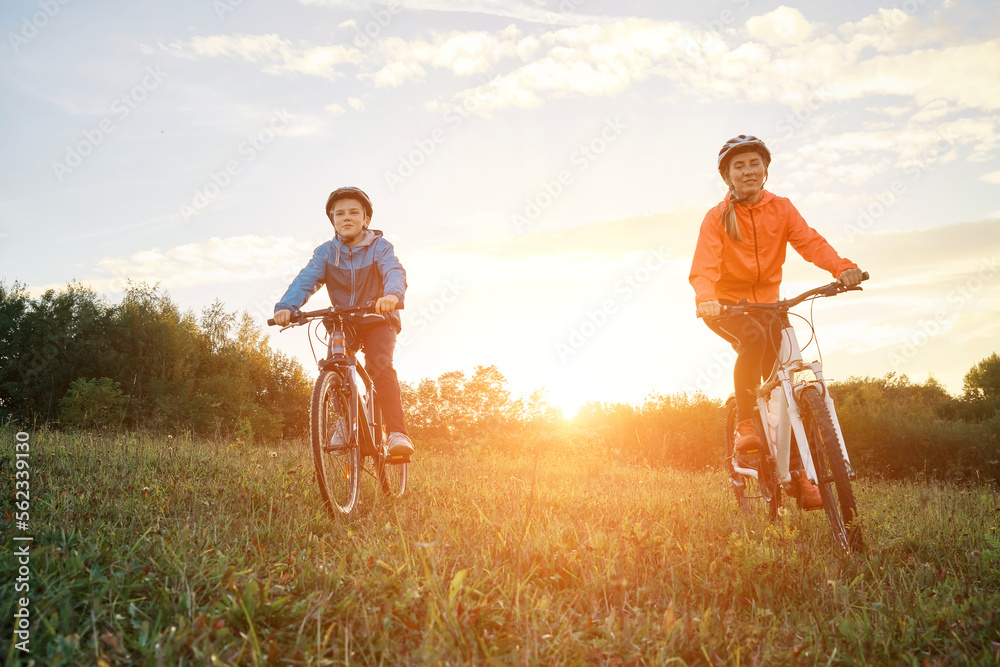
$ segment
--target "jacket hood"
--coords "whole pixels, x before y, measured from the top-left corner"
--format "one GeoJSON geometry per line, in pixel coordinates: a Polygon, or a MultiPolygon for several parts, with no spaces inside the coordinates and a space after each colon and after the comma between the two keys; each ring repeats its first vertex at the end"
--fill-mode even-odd
{"type": "Polygon", "coordinates": [[[368,229],[365,232],[361,242],[349,249],[336,234],[332,242],[336,249],[336,253],[335,266],[339,266],[341,252],[347,252],[350,250],[363,248],[371,245],[378,238],[383,236],[382,231],[368,229]]]}

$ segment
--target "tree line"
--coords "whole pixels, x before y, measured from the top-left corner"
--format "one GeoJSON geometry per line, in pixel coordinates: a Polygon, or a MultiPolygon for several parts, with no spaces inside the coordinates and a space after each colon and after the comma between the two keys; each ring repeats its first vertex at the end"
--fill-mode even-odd
{"type": "Polygon", "coordinates": [[[200,436],[274,439],[305,428],[311,382],[297,361],[270,348],[264,334],[249,315],[227,311],[218,301],[198,314],[181,311],[161,288],[144,284],[129,284],[120,303],[111,304],[87,287],[73,282],[61,291],[49,290],[37,298],[31,298],[22,284],[0,284],[0,415],[23,423],[78,428],[144,429],[172,433],[187,431],[200,436]]]}
{"type": "MultiPolygon", "coordinates": [[[[197,314],[183,311],[157,285],[129,284],[120,303],[111,303],[77,282],[32,299],[23,286],[0,283],[0,420],[64,428],[133,429],[250,441],[273,441],[307,437],[312,379],[298,361],[270,348],[266,336],[249,314],[230,312],[218,301],[197,314]]],[[[641,404],[586,403],[573,420],[565,420],[539,390],[524,398],[513,397],[501,372],[494,366],[478,366],[470,376],[457,370],[400,387],[409,430],[422,448],[447,450],[478,445],[512,452],[548,449],[602,448],[612,455],[649,464],[694,469],[718,466],[723,454],[723,402],[700,394],[652,395],[641,404]]],[[[844,434],[857,469],[893,477],[921,474],[966,477],[976,475],[1000,481],[1000,356],[994,353],[967,371],[961,396],[952,396],[933,378],[921,384],[891,373],[883,378],[854,378],[831,384],[844,434]]]]}

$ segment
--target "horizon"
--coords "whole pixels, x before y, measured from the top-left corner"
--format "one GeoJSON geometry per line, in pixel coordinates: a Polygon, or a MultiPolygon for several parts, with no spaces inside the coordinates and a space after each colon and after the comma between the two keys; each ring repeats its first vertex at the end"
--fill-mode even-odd
{"type": "MultiPolygon", "coordinates": [[[[382,230],[407,270],[408,290],[394,365],[405,383],[493,364],[516,396],[545,388],[548,401],[570,417],[586,401],[639,404],[651,395],[697,391],[722,399],[732,391],[732,351],[697,319],[687,275],[701,218],[726,192],[714,160],[725,139],[744,132],[763,138],[774,156],[766,189],[789,199],[836,250],[872,274],[863,291],[816,303],[813,312],[828,380],[901,374],[920,384],[933,376],[954,396],[969,368],[996,351],[1000,335],[1000,140],[1000,8],[994,2],[947,0],[891,5],[718,1],[696,6],[602,0],[480,0],[460,6],[438,0],[309,0],[248,6],[237,0],[152,7],[15,2],[0,9],[7,44],[0,49],[4,154],[0,184],[0,280],[25,282],[34,296],[77,279],[114,301],[127,279],[160,284],[180,307],[198,312],[217,300],[264,323],[290,280],[333,231],[321,210],[329,191],[346,184],[362,187],[374,201],[372,228],[382,230]]],[[[789,249],[782,289],[783,298],[833,279],[789,249]]],[[[304,335],[270,331],[271,345],[313,368],[304,335]]],[[[306,307],[329,305],[322,289],[306,307]]]]}

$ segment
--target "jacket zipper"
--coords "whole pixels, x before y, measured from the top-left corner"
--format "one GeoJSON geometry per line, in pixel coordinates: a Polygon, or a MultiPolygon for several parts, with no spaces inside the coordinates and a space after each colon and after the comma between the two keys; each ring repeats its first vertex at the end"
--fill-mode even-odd
{"type": "Polygon", "coordinates": [[[355,305],[356,294],[355,267],[353,260],[353,249],[349,247],[349,258],[351,265],[351,292],[350,307],[355,305]]]}
{"type": "Polygon", "coordinates": [[[752,208],[748,207],[753,232],[754,244],[754,252],[757,269],[757,278],[755,282],[751,287],[752,293],[755,303],[757,300],[756,288],[761,279],[761,271],[755,222],[752,208]]]}

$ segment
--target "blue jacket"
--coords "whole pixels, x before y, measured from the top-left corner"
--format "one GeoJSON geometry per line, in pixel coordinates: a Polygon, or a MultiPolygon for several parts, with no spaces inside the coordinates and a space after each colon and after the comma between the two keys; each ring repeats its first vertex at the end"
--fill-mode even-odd
{"type": "MultiPolygon", "coordinates": [[[[396,295],[399,307],[403,306],[406,287],[405,270],[395,255],[392,244],[382,237],[382,232],[377,230],[367,230],[361,243],[352,248],[343,244],[338,237],[317,247],[310,261],[299,273],[275,307],[275,312],[285,308],[297,314],[301,306],[325,283],[332,304],[342,306],[360,305],[390,294],[396,295]]],[[[398,310],[386,316],[397,333],[402,329],[398,310]]]]}

